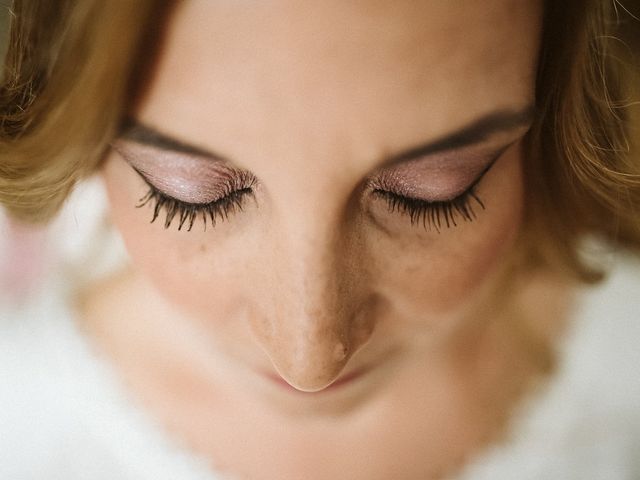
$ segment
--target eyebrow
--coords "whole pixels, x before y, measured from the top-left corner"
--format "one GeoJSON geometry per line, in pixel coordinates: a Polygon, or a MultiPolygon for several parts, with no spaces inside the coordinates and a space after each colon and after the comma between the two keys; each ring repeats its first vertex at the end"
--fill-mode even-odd
{"type": "MultiPolygon", "coordinates": [[[[519,128],[531,125],[535,114],[535,109],[532,104],[522,109],[504,109],[493,111],[478,118],[459,129],[427,143],[416,146],[383,159],[382,166],[386,166],[419,158],[425,156],[447,151],[451,151],[481,143],[497,134],[512,131],[519,128]]],[[[233,163],[229,158],[206,149],[179,140],[141,123],[135,119],[128,117],[123,124],[120,137],[140,144],[178,153],[203,156],[219,161],[233,163]]]]}
{"type": "Polygon", "coordinates": [[[509,132],[524,127],[529,127],[534,120],[535,109],[532,104],[522,109],[508,109],[498,110],[484,115],[471,122],[459,129],[427,143],[419,145],[385,159],[382,164],[387,165],[412,160],[420,157],[448,151],[452,151],[473,145],[482,143],[498,133],[509,132]]]}

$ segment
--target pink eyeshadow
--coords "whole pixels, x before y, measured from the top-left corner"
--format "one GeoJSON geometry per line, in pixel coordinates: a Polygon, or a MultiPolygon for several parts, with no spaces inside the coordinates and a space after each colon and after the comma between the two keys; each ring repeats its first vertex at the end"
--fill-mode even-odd
{"type": "Polygon", "coordinates": [[[436,155],[425,159],[414,160],[383,169],[370,180],[370,185],[374,188],[389,190],[400,195],[431,201],[445,201],[453,199],[463,193],[479,178],[495,157],[495,155],[464,152],[459,152],[436,155]]]}
{"type": "Polygon", "coordinates": [[[114,143],[113,147],[130,165],[141,173],[149,183],[161,192],[184,202],[198,204],[210,203],[224,196],[227,192],[228,185],[234,177],[235,170],[219,161],[207,157],[175,152],[167,152],[153,147],[121,140],[114,143]]]}

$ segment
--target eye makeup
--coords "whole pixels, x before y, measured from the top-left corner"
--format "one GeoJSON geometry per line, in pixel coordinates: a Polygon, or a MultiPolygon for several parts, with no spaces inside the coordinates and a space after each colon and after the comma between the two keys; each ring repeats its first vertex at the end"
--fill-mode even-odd
{"type": "Polygon", "coordinates": [[[432,157],[413,160],[383,169],[368,179],[368,185],[372,190],[383,189],[399,195],[431,202],[446,201],[454,199],[469,189],[472,184],[477,183],[486,172],[491,168],[507,147],[502,147],[498,151],[486,152],[479,152],[471,149],[445,153],[432,157]]]}
{"type": "Polygon", "coordinates": [[[421,224],[426,231],[432,228],[439,233],[442,228],[458,226],[458,221],[470,222],[477,218],[476,210],[487,208],[476,192],[476,187],[502,154],[511,145],[507,145],[491,152],[480,152],[476,149],[463,149],[453,152],[447,152],[427,158],[412,160],[382,170],[368,179],[367,185],[374,197],[385,200],[391,213],[399,213],[408,215],[412,225],[421,224]]]}
{"type": "Polygon", "coordinates": [[[237,174],[237,170],[223,163],[203,156],[182,154],[158,149],[153,147],[120,140],[114,143],[113,147],[147,182],[166,195],[186,203],[199,204],[210,203],[223,197],[228,183],[237,174]]]}
{"type": "Polygon", "coordinates": [[[257,180],[250,172],[233,168],[223,162],[200,155],[173,152],[124,140],[113,142],[112,148],[122,156],[146,183],[149,190],[146,195],[141,198],[136,206],[141,208],[149,204],[154,208],[151,223],[156,221],[162,211],[166,213],[164,227],[169,228],[175,219],[178,224],[178,231],[185,227],[190,232],[198,216],[202,221],[205,229],[208,222],[214,227],[217,220],[226,219],[234,212],[242,209],[243,200],[249,195],[253,195],[253,188],[257,180]]]}
{"type": "MultiPolygon", "coordinates": [[[[164,225],[167,229],[175,219],[180,231],[185,225],[190,231],[196,219],[201,217],[205,228],[208,222],[215,226],[217,219],[227,219],[231,213],[241,209],[245,196],[254,194],[253,187],[258,181],[250,172],[233,167],[224,160],[194,151],[175,151],[125,139],[113,143],[112,148],[121,155],[147,184],[149,191],[139,201],[137,207],[153,206],[152,224],[163,210],[166,214],[164,225]]],[[[389,212],[407,215],[413,225],[420,224],[426,229],[434,228],[439,233],[443,227],[456,227],[460,220],[468,222],[475,220],[477,209],[485,209],[485,205],[476,192],[477,185],[511,143],[497,149],[470,147],[435,153],[426,156],[395,163],[380,170],[366,180],[367,190],[375,197],[386,201],[389,212]]]]}

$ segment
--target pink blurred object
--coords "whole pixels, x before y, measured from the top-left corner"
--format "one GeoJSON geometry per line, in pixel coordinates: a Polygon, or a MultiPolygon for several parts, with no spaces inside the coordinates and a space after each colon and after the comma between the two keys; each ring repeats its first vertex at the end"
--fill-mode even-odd
{"type": "Polygon", "coordinates": [[[0,253],[0,287],[2,294],[16,299],[25,297],[37,286],[45,273],[47,260],[47,227],[29,225],[5,218],[4,247],[0,253]]]}

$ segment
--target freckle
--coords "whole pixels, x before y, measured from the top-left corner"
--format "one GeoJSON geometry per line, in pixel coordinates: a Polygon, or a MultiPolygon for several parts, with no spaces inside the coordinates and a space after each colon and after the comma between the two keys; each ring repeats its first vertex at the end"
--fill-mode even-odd
{"type": "Polygon", "coordinates": [[[336,360],[343,360],[346,356],[348,352],[347,348],[341,343],[339,343],[335,346],[333,354],[336,360]]]}
{"type": "Polygon", "coordinates": [[[207,249],[207,248],[206,244],[201,244],[199,248],[200,253],[204,253],[207,249]]]}

